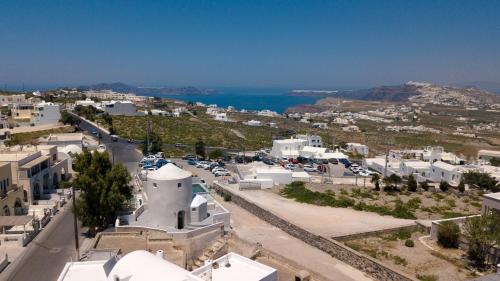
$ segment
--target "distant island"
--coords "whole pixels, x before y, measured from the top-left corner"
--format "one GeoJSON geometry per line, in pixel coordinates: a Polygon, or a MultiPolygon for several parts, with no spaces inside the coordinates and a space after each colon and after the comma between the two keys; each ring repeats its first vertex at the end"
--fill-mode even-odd
{"type": "Polygon", "coordinates": [[[194,95],[210,95],[215,93],[215,90],[211,89],[199,88],[191,86],[185,87],[140,87],[126,84],[119,82],[114,83],[101,83],[93,85],[86,86],[82,86],[76,87],[80,90],[86,91],[91,90],[101,91],[102,90],[111,90],[115,92],[124,93],[133,93],[137,95],[144,95],[148,96],[159,95],[187,95],[185,94],[194,95]]]}

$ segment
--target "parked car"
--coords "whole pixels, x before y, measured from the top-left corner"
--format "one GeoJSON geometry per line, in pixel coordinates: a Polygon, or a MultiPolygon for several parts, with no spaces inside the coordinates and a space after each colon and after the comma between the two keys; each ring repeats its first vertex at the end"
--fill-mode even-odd
{"type": "Polygon", "coordinates": [[[116,135],[112,135],[110,136],[112,141],[114,142],[118,142],[118,136],[116,135]]]}
{"type": "Polygon", "coordinates": [[[223,168],[218,166],[216,166],[210,170],[213,174],[215,171],[222,170],[227,170],[223,168]]]}
{"type": "Polygon", "coordinates": [[[304,168],[303,168],[305,172],[317,172],[317,169],[312,166],[313,165],[308,164],[304,165],[304,168]]]}
{"type": "Polygon", "coordinates": [[[352,172],[356,174],[357,173],[361,171],[361,168],[356,164],[352,164],[349,168],[352,172]]]}
{"type": "Polygon", "coordinates": [[[153,161],[153,162],[157,159],[155,155],[151,154],[145,157],[146,160],[153,161]]]}
{"type": "Polygon", "coordinates": [[[133,140],[129,138],[127,140],[128,143],[133,143],[133,140]]]}
{"type": "Polygon", "coordinates": [[[197,165],[197,164],[196,160],[192,159],[188,159],[187,163],[190,165],[197,165]]]}
{"type": "Polygon", "coordinates": [[[91,130],[91,132],[93,135],[97,135],[98,133],[96,129],[95,128],[91,130]]]}
{"type": "Polygon", "coordinates": [[[231,175],[229,171],[218,171],[213,175],[216,177],[225,176],[229,176],[231,175]]]}
{"type": "Polygon", "coordinates": [[[196,159],[196,156],[195,155],[187,154],[189,155],[185,155],[181,158],[184,160],[192,159],[196,159]]]}
{"type": "Polygon", "coordinates": [[[274,164],[271,159],[265,158],[264,157],[263,162],[264,164],[272,166],[273,164],[274,166],[274,164]]]}
{"type": "Polygon", "coordinates": [[[359,175],[364,177],[368,177],[371,176],[372,173],[369,171],[365,170],[361,170],[360,172],[359,170],[359,175]]]}
{"type": "Polygon", "coordinates": [[[293,164],[286,164],[285,167],[285,169],[294,170],[296,169],[296,166],[293,164]]]}

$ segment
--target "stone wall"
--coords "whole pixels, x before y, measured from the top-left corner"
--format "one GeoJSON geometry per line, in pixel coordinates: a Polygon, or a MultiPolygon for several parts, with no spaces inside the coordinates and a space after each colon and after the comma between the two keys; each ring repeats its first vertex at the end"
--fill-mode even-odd
{"type": "Polygon", "coordinates": [[[376,236],[382,236],[394,234],[399,232],[403,230],[413,232],[420,230],[427,231],[425,228],[419,225],[411,225],[409,226],[405,226],[393,228],[366,232],[339,236],[331,237],[337,241],[346,241],[364,238],[376,236]]]}
{"type": "Polygon", "coordinates": [[[247,200],[235,194],[218,183],[214,183],[214,188],[220,195],[230,194],[232,202],[248,211],[263,220],[310,245],[319,249],[329,254],[333,257],[350,265],[357,269],[366,273],[376,280],[387,281],[415,281],[417,280],[395,269],[393,269],[366,255],[360,253],[350,248],[335,240],[316,235],[283,219],[247,200]]]}

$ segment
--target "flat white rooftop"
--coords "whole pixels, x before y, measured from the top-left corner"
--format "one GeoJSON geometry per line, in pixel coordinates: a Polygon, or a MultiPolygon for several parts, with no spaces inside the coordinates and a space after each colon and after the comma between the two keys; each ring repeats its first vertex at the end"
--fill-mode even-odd
{"type": "Polygon", "coordinates": [[[104,269],[104,265],[108,261],[105,260],[101,261],[93,261],[81,262],[67,263],[63,270],[63,272],[57,281],[86,281],[90,280],[97,281],[108,281],[107,274],[104,269]]]}
{"type": "Polygon", "coordinates": [[[496,193],[485,194],[482,196],[488,198],[498,201],[500,201],[500,192],[498,192],[496,193]]]}
{"type": "Polygon", "coordinates": [[[192,280],[215,281],[231,281],[235,280],[242,281],[271,280],[277,280],[277,271],[270,267],[233,253],[230,253],[214,261],[195,270],[188,275],[192,280]]]}

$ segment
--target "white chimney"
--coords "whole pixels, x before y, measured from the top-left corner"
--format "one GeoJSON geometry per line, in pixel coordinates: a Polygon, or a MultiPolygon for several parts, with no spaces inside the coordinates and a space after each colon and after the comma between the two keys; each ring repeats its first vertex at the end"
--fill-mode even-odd
{"type": "Polygon", "coordinates": [[[156,256],[162,259],[165,259],[164,251],[162,250],[157,250],[156,252],[156,256]]]}

